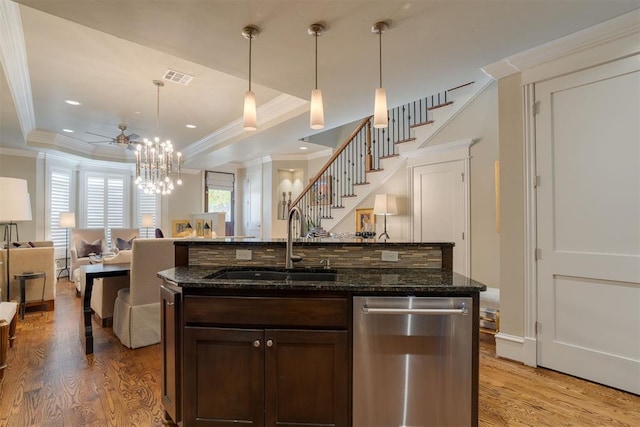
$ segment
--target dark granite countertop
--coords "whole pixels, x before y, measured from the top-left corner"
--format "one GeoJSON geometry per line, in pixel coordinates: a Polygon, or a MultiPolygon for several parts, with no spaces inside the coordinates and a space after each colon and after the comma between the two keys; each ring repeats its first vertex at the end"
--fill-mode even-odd
{"type": "Polygon", "coordinates": [[[335,270],[311,269],[294,269],[295,271],[314,272],[336,272],[336,281],[310,280],[301,281],[295,280],[267,280],[206,278],[206,277],[227,271],[250,270],[273,271],[283,271],[283,269],[268,267],[230,267],[226,268],[195,266],[184,266],[158,272],[158,276],[183,288],[195,289],[258,290],[335,291],[389,293],[408,292],[415,293],[450,293],[477,292],[486,290],[486,285],[446,269],[389,269],[342,268],[335,270]]]}
{"type": "MultiPolygon", "coordinates": [[[[454,246],[453,242],[399,242],[381,241],[377,239],[360,239],[340,240],[336,238],[302,238],[293,241],[296,247],[301,246],[324,245],[328,244],[333,245],[355,246],[370,245],[382,245],[390,247],[397,246],[454,246]]],[[[213,239],[193,238],[177,239],[173,245],[180,246],[202,246],[216,244],[241,244],[251,246],[261,246],[286,245],[286,239],[266,239],[244,238],[217,238],[213,239]]]]}

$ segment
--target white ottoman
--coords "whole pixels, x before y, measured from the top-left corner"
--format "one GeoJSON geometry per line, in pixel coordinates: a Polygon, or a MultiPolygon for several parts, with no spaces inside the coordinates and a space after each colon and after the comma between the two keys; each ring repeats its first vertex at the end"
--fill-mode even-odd
{"type": "Polygon", "coordinates": [[[17,320],[17,303],[13,302],[0,302],[0,378],[2,378],[4,374],[4,370],[6,367],[7,354],[8,348],[13,346],[13,342],[15,335],[17,320]]]}

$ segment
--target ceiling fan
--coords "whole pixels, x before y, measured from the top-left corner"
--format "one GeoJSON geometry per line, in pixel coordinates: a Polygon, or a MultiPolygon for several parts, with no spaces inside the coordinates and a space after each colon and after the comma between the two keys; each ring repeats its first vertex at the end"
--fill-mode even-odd
{"type": "Polygon", "coordinates": [[[122,131],[115,137],[111,137],[91,132],[86,132],[86,133],[98,136],[109,139],[105,141],[93,141],[88,143],[104,143],[115,144],[119,146],[126,146],[127,148],[132,150],[135,149],[135,144],[139,144],[142,142],[134,141],[139,135],[132,133],[128,135],[124,135],[127,128],[126,124],[121,124],[117,127],[122,131]]]}

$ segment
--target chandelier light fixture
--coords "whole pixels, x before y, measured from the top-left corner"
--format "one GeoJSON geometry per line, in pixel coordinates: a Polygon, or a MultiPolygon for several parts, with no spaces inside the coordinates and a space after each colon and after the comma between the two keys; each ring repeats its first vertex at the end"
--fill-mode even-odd
{"type": "Polygon", "coordinates": [[[388,120],[387,105],[386,92],[382,85],[382,34],[390,27],[386,21],[381,21],[376,23],[372,27],[372,33],[379,35],[379,86],[375,92],[374,117],[374,128],[388,128],[388,120]]]}
{"type": "Polygon", "coordinates": [[[318,89],[318,36],[322,35],[327,28],[321,23],[313,23],[308,29],[308,34],[314,36],[315,44],[315,87],[311,93],[310,122],[310,127],[315,130],[324,128],[324,116],[322,94],[321,90],[318,89]]]}
{"type": "Polygon", "coordinates": [[[249,76],[248,80],[249,84],[248,91],[245,92],[244,103],[243,126],[244,130],[249,131],[253,131],[257,130],[257,117],[255,95],[251,88],[252,57],[252,40],[258,36],[261,31],[259,27],[252,25],[248,25],[243,28],[242,35],[249,40],[249,76]]]}
{"type": "MultiPolygon", "coordinates": [[[[182,156],[180,152],[175,152],[172,144],[170,140],[161,141],[157,135],[153,140],[145,138],[142,144],[138,144],[136,148],[136,176],[135,183],[139,189],[147,193],[153,193],[165,195],[170,194],[174,189],[174,178],[177,173],[176,185],[182,185],[181,170],[182,156]]],[[[157,88],[157,115],[156,130],[159,135],[160,129],[159,123],[160,107],[160,88],[164,86],[163,82],[155,79],[153,83],[157,88]]]]}

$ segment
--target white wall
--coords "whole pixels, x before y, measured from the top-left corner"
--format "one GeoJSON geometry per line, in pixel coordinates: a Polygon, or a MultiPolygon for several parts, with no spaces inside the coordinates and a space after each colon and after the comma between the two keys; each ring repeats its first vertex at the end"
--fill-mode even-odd
{"type": "MultiPolygon", "coordinates": [[[[0,176],[23,179],[27,181],[31,204],[32,217],[32,221],[26,221],[18,223],[19,237],[21,241],[40,240],[44,240],[44,225],[45,207],[43,203],[37,199],[44,184],[44,180],[42,171],[43,167],[43,161],[37,158],[37,153],[29,152],[24,151],[16,155],[0,154],[0,176]]],[[[12,240],[15,240],[15,234],[12,234],[12,240]]]]}

